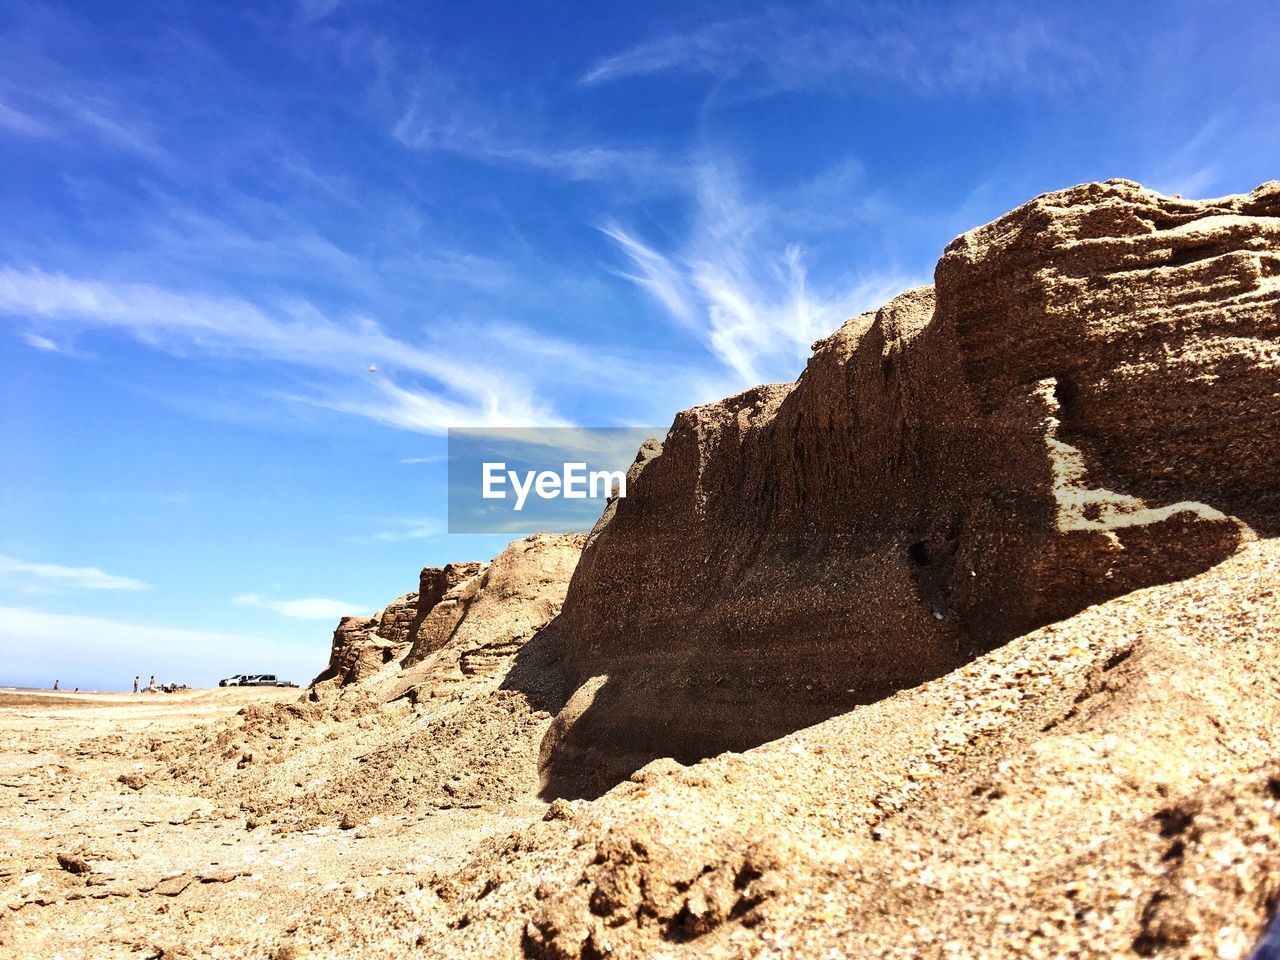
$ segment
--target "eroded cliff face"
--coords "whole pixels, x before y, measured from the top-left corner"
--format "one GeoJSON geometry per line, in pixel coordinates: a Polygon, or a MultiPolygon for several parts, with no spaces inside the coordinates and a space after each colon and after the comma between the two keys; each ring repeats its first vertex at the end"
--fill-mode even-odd
{"type": "Polygon", "coordinates": [[[450,564],[442,568],[422,568],[419,591],[404,595],[370,617],[352,616],[342,618],[334,632],[328,666],[312,682],[312,686],[343,687],[369,678],[391,663],[415,658],[419,660],[446,643],[466,608],[466,603],[476,590],[485,564],[468,562],[450,564]]]}
{"type": "Polygon", "coordinates": [[[573,534],[538,534],[513,542],[489,563],[461,562],[421,570],[418,591],[400,597],[371,617],[344,617],[335,630],[328,667],[311,683],[315,696],[380,677],[379,693],[391,696],[428,697],[440,695],[457,681],[476,676],[503,677],[520,647],[557,615],[587,535],[573,534]]]}
{"type": "Polygon", "coordinates": [[[345,617],[335,631],[330,663],[300,702],[250,706],[223,730],[193,732],[186,748],[189,757],[170,776],[202,785],[276,830],[305,829],[338,822],[354,825],[385,816],[496,804],[537,803],[539,747],[567,691],[562,673],[537,635],[558,613],[587,534],[538,534],[514,541],[488,563],[458,563],[422,570],[418,591],[399,598],[373,617],[345,617]]]}
{"type": "Polygon", "coordinates": [[[541,821],[478,851],[469,866],[434,880],[433,889],[367,905],[367,919],[341,918],[378,932],[395,913],[436,924],[418,941],[430,956],[593,958],[892,957],[896,958],[1249,957],[1280,896],[1280,777],[1271,734],[1280,715],[1280,538],[1247,542],[1234,556],[1197,576],[1125,594],[1012,640],[946,675],[742,753],[729,752],[688,766],[657,759],[597,800],[554,801],[541,821]]]}
{"type": "MultiPolygon", "coordinates": [[[[361,884],[344,898],[324,874],[293,872],[245,925],[240,902],[192,881],[180,901],[188,930],[246,929],[245,943],[272,955],[590,958],[1249,956],[1280,901],[1280,773],[1273,742],[1280,715],[1280,430],[1277,183],[1244,196],[1195,204],[1115,181],[1044,196],[949,246],[932,289],[910,292],[820,342],[802,378],[679,414],[664,447],[646,443],[630,472],[627,499],[611,502],[591,534],[518,540],[489,564],[426,570],[418,589],[373,618],[341,625],[331,675],[306,701],[248,707],[225,721],[138,743],[126,785],[112,743],[110,789],[141,803],[166,790],[188,812],[193,788],[246,816],[253,872],[264,862],[264,832],[302,832],[281,853],[287,871],[300,850],[336,850],[336,880],[361,884]]],[[[124,878],[130,902],[155,907],[136,862],[123,860],[105,896],[124,878]]],[[[221,821],[209,828],[213,851],[225,850],[221,821]]],[[[41,786],[65,820],[65,793],[41,786]]]]}
{"type": "Polygon", "coordinates": [[[678,415],[660,453],[642,456],[625,498],[593,533],[549,636],[577,687],[543,745],[542,768],[548,794],[593,793],[657,756],[688,762],[726,750],[741,750],[944,673],[980,652],[1108,597],[1193,575],[1231,555],[1254,530],[1274,534],[1280,522],[1280,183],[1247,195],[1200,203],[1162,196],[1122,180],[1046,194],[951,243],[937,267],[935,287],[911,291],[822,341],[796,384],[764,386],[678,415]]]}

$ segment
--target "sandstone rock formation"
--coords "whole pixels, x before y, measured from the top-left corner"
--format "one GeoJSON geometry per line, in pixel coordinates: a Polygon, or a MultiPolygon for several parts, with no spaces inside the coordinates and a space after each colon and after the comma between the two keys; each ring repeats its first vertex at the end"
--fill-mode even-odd
{"type": "Polygon", "coordinates": [[[480,586],[479,576],[485,568],[484,564],[472,562],[446,564],[443,568],[424,568],[420,576],[419,601],[414,619],[405,638],[412,646],[408,658],[415,663],[446,644],[480,586]]]}
{"type": "Polygon", "coordinates": [[[368,678],[393,661],[398,662],[406,658],[416,662],[447,643],[479,586],[479,578],[486,565],[476,562],[450,563],[440,568],[428,567],[421,570],[419,590],[402,596],[372,617],[343,617],[334,632],[329,663],[324,671],[314,679],[311,686],[329,685],[346,686],[368,678]]]}
{"type": "Polygon", "coordinates": [[[577,689],[558,717],[543,754],[549,793],[594,793],[656,756],[686,761],[754,745],[942,674],[999,643],[1121,593],[1194,574],[1230,556],[1252,532],[1280,532],[1280,183],[1247,195],[1201,202],[1165,197],[1125,180],[1049,193],[951,243],[937,267],[935,287],[909,292],[815,345],[815,354],[796,384],[764,386],[678,415],[658,456],[650,453],[584,554],[551,635],[577,689]]]}
{"type": "Polygon", "coordinates": [[[394,687],[394,696],[408,695],[412,698],[446,695],[452,685],[473,678],[502,680],[519,650],[559,613],[569,582],[586,539],[584,534],[538,534],[513,542],[488,565],[451,565],[440,578],[439,599],[418,627],[394,687]]]}
{"type": "Polygon", "coordinates": [[[513,542],[489,563],[458,563],[422,570],[418,592],[403,596],[371,618],[344,617],[335,632],[329,665],[299,702],[246,707],[222,730],[196,730],[181,750],[188,756],[164,770],[164,782],[193,783],[239,805],[253,821],[283,832],[343,823],[353,827],[385,815],[469,808],[496,803],[537,804],[539,750],[555,710],[564,702],[565,684],[543,643],[529,643],[559,611],[586,534],[536,534],[513,542]]]}
{"type": "MultiPolygon", "coordinates": [[[[1280,903],[1280,657],[1280,182],[1237,197],[1194,203],[1114,180],[1045,195],[949,245],[930,288],[909,292],[820,341],[802,377],[678,414],[664,445],[645,444],[629,473],[627,498],[610,502],[591,534],[518,540],[488,565],[441,567],[376,617],[340,624],[330,668],[304,701],[246,706],[232,721],[137,745],[113,791],[139,806],[197,791],[245,819],[257,871],[276,831],[331,856],[317,877],[297,870],[296,848],[276,860],[292,873],[271,903],[176,891],[187,902],[166,921],[203,945],[223,927],[245,954],[541,958],[955,957],[1247,958],[1280,903]]],[[[65,817],[65,786],[36,770],[45,814],[65,817]]],[[[229,844],[214,825],[204,840],[220,862],[229,844]]],[[[60,868],[51,890],[88,882],[60,868]]],[[[53,896],[33,882],[23,912],[53,896]]],[[[139,925],[157,915],[139,886],[139,925]]],[[[109,931],[95,945],[140,942],[109,931]]],[[[101,928],[86,912],[68,930],[101,928]]],[[[55,837],[36,819],[25,836],[55,837]]]]}
{"type": "MultiPolygon", "coordinates": [[[[404,650],[403,646],[389,642],[377,634],[382,613],[371,617],[353,616],[342,617],[333,635],[329,663],[325,670],[312,681],[312,685],[331,684],[343,686],[357,682],[374,674],[404,650]]],[[[416,595],[410,594],[401,600],[412,602],[416,595]]]]}
{"type": "Polygon", "coordinates": [[[328,667],[312,682],[313,695],[365,681],[390,667],[385,678],[392,696],[436,696],[452,682],[475,676],[503,676],[518,649],[556,616],[586,537],[581,534],[537,534],[512,543],[490,563],[464,562],[422,569],[417,592],[403,595],[373,617],[344,617],[335,630],[328,667]]]}

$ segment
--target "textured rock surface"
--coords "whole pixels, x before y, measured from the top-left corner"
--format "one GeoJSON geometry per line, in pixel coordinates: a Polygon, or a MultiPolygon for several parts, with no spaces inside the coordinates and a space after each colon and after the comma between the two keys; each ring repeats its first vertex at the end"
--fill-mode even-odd
{"type": "Polygon", "coordinates": [[[376,632],[379,625],[379,617],[348,616],[341,619],[333,634],[329,663],[324,671],[313,680],[312,685],[325,684],[342,686],[356,682],[377,672],[394,652],[392,646],[379,638],[376,632]]]}
{"type": "Polygon", "coordinates": [[[255,818],[283,831],[345,821],[356,825],[389,813],[533,802],[539,788],[538,756],[553,713],[564,701],[565,683],[542,642],[527,645],[559,611],[586,534],[539,534],[513,542],[488,564],[463,563],[422,570],[419,592],[402,597],[373,618],[344,618],[336,632],[330,667],[316,681],[303,703],[249,708],[215,737],[202,733],[183,748],[195,758],[174,767],[167,775],[181,783],[194,782],[234,799],[255,818]]]}
{"type": "Polygon", "coordinates": [[[353,825],[396,812],[532,802],[539,788],[538,756],[553,714],[564,702],[566,683],[543,643],[526,645],[558,614],[586,534],[538,534],[513,542],[489,563],[457,563],[421,571],[419,590],[400,598],[372,618],[344,617],[335,632],[329,667],[314,681],[306,703],[243,711],[240,723],[214,737],[200,736],[185,747],[202,760],[175,768],[171,776],[221,790],[259,820],[270,820],[278,830],[308,828],[341,820],[353,825]],[[315,738],[317,725],[330,726],[329,736],[315,738]]]}
{"type": "Polygon", "coordinates": [[[976,958],[1247,957],[1280,897],[1280,775],[1273,734],[1280,710],[1280,539],[1249,542],[1234,557],[1196,577],[1127,594],[1016,639],[945,676],[748,751],[710,758],[689,767],[658,759],[594,802],[556,800],[543,821],[479,851],[472,864],[421,892],[368,905],[367,919],[343,918],[366,930],[388,915],[426,919],[428,955],[515,957],[811,957],[976,958]]]}
{"type": "MultiPolygon", "coordinates": [[[[420,592],[414,592],[405,595],[386,607],[379,614],[376,635],[392,644],[410,643],[413,631],[419,618],[419,602],[420,592]]],[[[432,568],[423,569],[424,576],[432,568]]]]}
{"type": "Polygon", "coordinates": [[[399,598],[371,617],[343,617],[334,632],[329,663],[311,685],[344,686],[366,680],[391,662],[420,660],[447,642],[465,612],[467,603],[477,588],[484,563],[469,562],[450,564],[442,568],[424,568],[420,575],[420,589],[399,598]]]}
{"type": "Polygon", "coordinates": [[[449,564],[441,568],[423,568],[420,579],[418,611],[408,636],[411,646],[407,659],[411,663],[421,661],[448,642],[480,585],[479,577],[484,569],[484,564],[473,562],[449,564]]]}
{"type": "Polygon", "coordinates": [[[559,613],[569,582],[587,537],[583,534],[538,534],[513,542],[488,565],[452,565],[445,568],[440,578],[440,598],[418,628],[409,652],[390,689],[392,696],[408,695],[412,698],[451,696],[456,685],[475,678],[499,681],[507,674],[518,651],[559,613]]]}
{"type": "Polygon", "coordinates": [[[372,617],[343,617],[334,633],[329,664],[312,683],[313,696],[370,679],[383,672],[381,688],[392,696],[441,696],[455,682],[478,675],[489,677],[505,675],[517,650],[558,614],[571,576],[587,537],[582,534],[537,534],[512,543],[490,563],[466,562],[422,569],[418,592],[404,595],[372,617]]]}
{"type": "Polygon", "coordinates": [[[946,672],[983,650],[1111,596],[1196,573],[1230,556],[1252,527],[1267,534],[1280,530],[1280,187],[1272,183],[1246,196],[1199,202],[1164,197],[1124,180],[1047,194],[951,243],[937,267],[936,287],[913,291],[823,340],[797,383],[764,387],[678,415],[659,455],[651,456],[584,554],[552,636],[578,687],[554,727],[543,761],[551,793],[593,792],[654,757],[695,758],[748,747],[946,672]]]}

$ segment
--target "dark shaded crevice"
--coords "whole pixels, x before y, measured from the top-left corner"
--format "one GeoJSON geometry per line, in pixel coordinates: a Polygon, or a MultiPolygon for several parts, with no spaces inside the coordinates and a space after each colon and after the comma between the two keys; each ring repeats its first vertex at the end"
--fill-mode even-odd
{"type": "Polygon", "coordinates": [[[1271,919],[1261,939],[1250,956],[1250,960],[1280,960],[1280,913],[1276,912],[1276,903],[1269,903],[1268,908],[1271,914],[1271,919]]]}
{"type": "Polygon", "coordinates": [[[1053,395],[1059,410],[1059,419],[1065,425],[1070,427],[1076,418],[1079,407],[1079,389],[1073,377],[1066,373],[1061,373],[1054,378],[1053,395]]]}
{"type": "Polygon", "coordinates": [[[1234,248],[1218,243],[1207,243],[1194,245],[1174,250],[1166,260],[1165,265],[1171,267],[1181,267],[1213,258],[1228,253],[1234,252],[1234,248]]]}
{"type": "Polygon", "coordinates": [[[520,647],[512,659],[512,665],[498,689],[521,692],[535,710],[556,714],[565,706],[575,687],[573,680],[554,648],[553,634],[557,623],[554,619],[520,647]]]}

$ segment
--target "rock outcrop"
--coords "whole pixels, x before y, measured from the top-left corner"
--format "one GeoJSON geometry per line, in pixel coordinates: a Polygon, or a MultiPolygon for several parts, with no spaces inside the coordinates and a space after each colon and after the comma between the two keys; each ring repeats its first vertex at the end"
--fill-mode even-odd
{"type": "Polygon", "coordinates": [[[489,563],[457,563],[422,570],[418,591],[399,598],[373,617],[344,617],[335,631],[330,663],[299,702],[246,706],[224,730],[193,732],[186,748],[191,757],[167,772],[171,780],[198,783],[279,831],[364,822],[385,816],[502,804],[537,804],[539,751],[555,710],[565,701],[565,681],[543,642],[530,643],[558,613],[587,535],[536,534],[511,543],[489,563]]]}
{"type": "Polygon", "coordinates": [[[333,633],[329,663],[324,670],[312,681],[312,687],[324,684],[342,686],[358,682],[376,672],[395,655],[395,646],[376,636],[381,614],[372,617],[348,616],[342,618],[333,633]]]}
{"type": "Polygon", "coordinates": [[[328,666],[312,682],[312,686],[345,686],[365,680],[390,663],[403,661],[406,657],[420,659],[446,643],[465,611],[467,599],[474,593],[485,565],[476,561],[421,569],[419,590],[402,596],[371,617],[350,616],[342,618],[334,632],[328,666]]]}
{"type": "Polygon", "coordinates": [[[390,667],[386,676],[392,696],[435,696],[455,681],[480,674],[490,678],[504,675],[518,649],[556,616],[586,538],[583,534],[537,534],[512,543],[490,563],[461,562],[421,570],[418,591],[402,596],[372,617],[343,617],[334,632],[328,667],[311,683],[315,695],[368,680],[390,667]]]}
{"type": "Polygon", "coordinates": [[[419,596],[423,599],[419,602],[416,615],[406,638],[412,645],[407,658],[410,662],[419,662],[447,643],[480,587],[480,576],[486,568],[484,564],[473,562],[447,564],[440,568],[424,568],[420,577],[419,596]]]}
{"type": "Polygon", "coordinates": [[[765,386],[678,415],[661,449],[640,459],[627,495],[593,533],[550,637],[576,688],[543,748],[544,777],[550,794],[597,792],[656,756],[691,761],[726,750],[741,750],[945,673],[985,650],[1107,598],[1195,574],[1230,556],[1253,532],[1280,532],[1280,183],[1247,195],[1201,202],[1165,197],[1123,180],[1048,193],[951,243],[937,267],[934,287],[911,291],[821,341],[797,383],[765,386]]]}
{"type": "MultiPolygon", "coordinates": [[[[930,288],[909,292],[822,340],[802,377],[679,414],[663,445],[645,444],[630,471],[627,498],[610,502],[591,534],[518,540],[490,563],[426,570],[418,588],[376,616],[339,625],[330,670],[308,700],[246,706],[229,720],[138,743],[122,783],[138,805],[166,793],[185,812],[196,787],[257,833],[251,858],[268,862],[265,831],[299,831],[278,862],[291,871],[275,905],[253,898],[251,924],[231,897],[190,901],[175,924],[246,931],[241,952],[446,958],[1073,957],[1244,958],[1280,920],[1280,769],[1274,743],[1280,699],[1280,183],[1218,201],[1186,202],[1118,180],[1045,195],[949,245],[930,288]],[[303,850],[333,849],[338,879],[292,869],[303,850]]],[[[37,774],[47,808],[65,819],[66,792],[50,768],[37,774]]],[[[86,912],[78,930],[102,927],[86,912]]]]}
{"type": "Polygon", "coordinates": [[[513,542],[486,566],[464,576],[473,565],[446,567],[438,585],[440,598],[420,624],[392,689],[392,696],[408,695],[412,699],[452,694],[455,685],[476,677],[500,682],[510,669],[517,652],[559,613],[570,580],[586,540],[584,533],[538,534],[513,542]]]}

